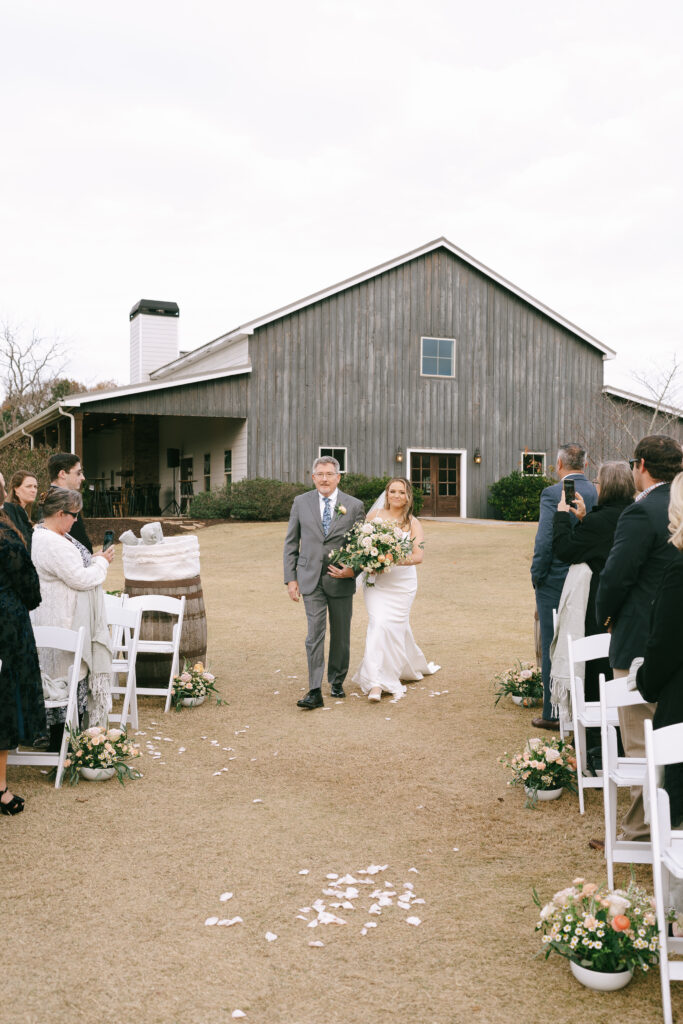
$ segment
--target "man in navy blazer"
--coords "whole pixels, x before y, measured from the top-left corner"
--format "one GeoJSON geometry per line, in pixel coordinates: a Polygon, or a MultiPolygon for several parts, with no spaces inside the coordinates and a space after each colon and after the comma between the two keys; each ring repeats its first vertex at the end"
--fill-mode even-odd
{"type": "Polygon", "coordinates": [[[578,443],[566,443],[559,448],[556,461],[556,473],[561,481],[544,489],[541,494],[539,523],[537,531],[531,568],[531,577],[536,596],[536,602],[540,625],[542,652],[543,706],[542,717],[532,719],[532,724],[535,728],[559,730],[558,720],[552,716],[552,707],[550,697],[550,648],[554,633],[553,620],[553,609],[558,607],[569,565],[553,557],[552,545],[554,516],[561,497],[565,479],[573,479],[576,491],[583,497],[588,513],[597,501],[597,492],[594,485],[585,477],[586,450],[578,443]]]}
{"type": "MultiPolygon", "coordinates": [[[[640,440],[630,461],[637,493],[635,503],[624,510],[618,522],[612,549],[601,575],[596,598],[596,618],[611,633],[610,660],[614,677],[627,676],[633,659],[644,655],[649,633],[651,607],[667,568],[676,559],[677,551],[670,542],[668,510],[671,480],[682,470],[683,450],[678,441],[665,435],[650,435],[640,440]]],[[[644,757],[644,721],[653,717],[655,705],[647,704],[619,709],[621,737],[627,757],[644,757]]],[[[645,823],[641,788],[635,787],[631,789],[632,803],[622,823],[622,837],[626,840],[648,840],[650,827],[645,823]]]]}

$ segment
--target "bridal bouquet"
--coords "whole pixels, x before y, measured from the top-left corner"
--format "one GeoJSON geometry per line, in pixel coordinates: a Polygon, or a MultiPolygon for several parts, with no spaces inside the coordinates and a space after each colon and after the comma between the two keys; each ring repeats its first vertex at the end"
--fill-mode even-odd
{"type": "Polygon", "coordinates": [[[341,548],[330,551],[328,556],[331,563],[344,565],[350,567],[356,572],[362,571],[367,574],[366,585],[373,586],[375,574],[390,571],[392,564],[399,563],[411,556],[414,543],[409,536],[405,537],[403,531],[394,523],[377,518],[372,521],[357,523],[345,536],[341,548]]]}
{"type": "Polygon", "coordinates": [[[69,751],[64,764],[71,785],[78,784],[81,769],[95,769],[114,770],[119,780],[123,785],[124,778],[139,778],[141,773],[128,765],[127,761],[140,756],[140,749],[128,740],[125,730],[95,726],[81,731],[72,731],[67,723],[66,727],[69,737],[69,751]]]}
{"type": "MultiPolygon", "coordinates": [[[[645,972],[659,961],[659,945],[654,899],[632,881],[626,890],[617,889],[613,891],[577,877],[570,887],[555,894],[550,902],[542,907],[537,894],[533,892],[534,901],[540,910],[536,931],[542,932],[546,960],[553,951],[581,966],[600,972],[616,972],[640,968],[645,972]]],[[[668,914],[670,921],[676,914],[668,914]]]]}

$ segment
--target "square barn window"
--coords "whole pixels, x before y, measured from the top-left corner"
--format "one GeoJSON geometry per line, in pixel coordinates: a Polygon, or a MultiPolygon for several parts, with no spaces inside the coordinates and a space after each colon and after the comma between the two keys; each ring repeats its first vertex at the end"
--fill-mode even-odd
{"type": "Polygon", "coordinates": [[[342,474],[346,472],[346,461],[347,451],[346,447],[319,447],[319,457],[331,456],[337,460],[342,474]]]}
{"type": "Polygon", "coordinates": [[[544,452],[531,452],[525,449],[521,454],[522,475],[545,475],[545,462],[546,456],[544,452]]]}
{"type": "Polygon", "coordinates": [[[455,377],[455,339],[449,338],[434,338],[422,337],[421,342],[421,376],[448,377],[455,377]]]}

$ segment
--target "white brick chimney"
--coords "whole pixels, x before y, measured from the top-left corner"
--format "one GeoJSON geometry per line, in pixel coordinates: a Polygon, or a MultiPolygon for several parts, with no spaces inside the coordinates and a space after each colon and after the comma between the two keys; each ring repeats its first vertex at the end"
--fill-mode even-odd
{"type": "Polygon", "coordinates": [[[177,303],[142,299],[130,310],[130,384],[147,382],[151,372],[171,361],[179,357],[178,327],[179,309],[177,303]]]}

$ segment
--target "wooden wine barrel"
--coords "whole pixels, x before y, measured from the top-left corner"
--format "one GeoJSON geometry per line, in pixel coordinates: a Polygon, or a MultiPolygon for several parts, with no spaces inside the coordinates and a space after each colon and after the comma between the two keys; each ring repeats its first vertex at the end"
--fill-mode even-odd
{"type": "MultiPolygon", "coordinates": [[[[180,646],[180,671],[185,660],[192,664],[206,659],[207,641],[207,624],[201,578],[197,576],[189,579],[148,581],[125,580],[125,592],[130,597],[146,595],[162,595],[177,598],[185,597],[186,601],[180,646]]],[[[171,668],[171,655],[139,653],[137,660],[136,678],[139,686],[159,687],[167,684],[171,668]]],[[[171,640],[174,618],[164,613],[143,612],[141,640],[171,640]]]]}

